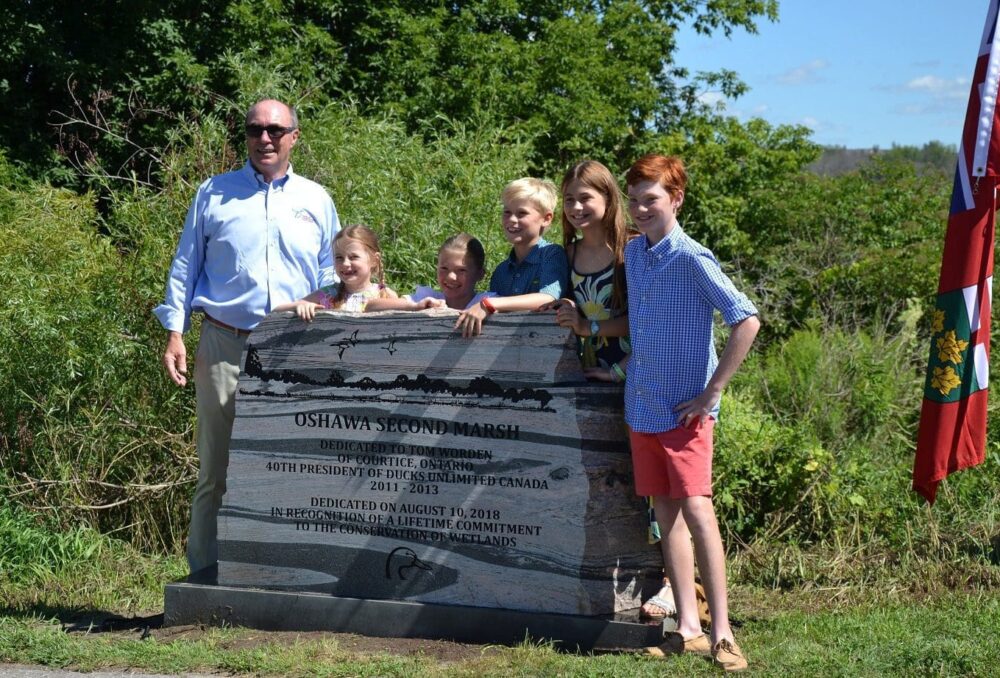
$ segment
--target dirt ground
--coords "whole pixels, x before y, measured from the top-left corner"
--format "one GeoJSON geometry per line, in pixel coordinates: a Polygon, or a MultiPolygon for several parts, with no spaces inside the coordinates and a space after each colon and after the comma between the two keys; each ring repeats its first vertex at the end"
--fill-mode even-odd
{"type": "MultiPolygon", "coordinates": [[[[297,642],[326,639],[335,639],[339,647],[344,650],[362,655],[380,653],[403,656],[418,655],[445,663],[456,662],[483,656],[493,650],[492,646],[467,644],[438,640],[403,638],[377,638],[353,634],[322,631],[300,632],[261,631],[252,629],[242,629],[238,636],[220,643],[224,648],[239,649],[267,644],[291,645],[297,642]]],[[[206,633],[206,627],[196,626],[163,627],[150,632],[155,639],[167,642],[177,639],[196,640],[206,633]]]]}
{"type": "MultiPolygon", "coordinates": [[[[496,646],[462,643],[439,640],[408,638],[379,638],[347,633],[337,633],[326,631],[265,631],[246,628],[236,630],[218,642],[219,646],[228,649],[246,649],[268,644],[289,645],[314,640],[335,640],[341,649],[361,655],[382,653],[401,656],[418,655],[444,663],[459,662],[476,658],[497,650],[496,646]]],[[[97,614],[83,617],[64,624],[64,630],[69,633],[109,634],[120,638],[143,639],[151,637],[161,642],[170,642],[176,640],[197,641],[217,629],[204,625],[163,626],[163,614],[127,618],[114,615],[97,614]]]]}

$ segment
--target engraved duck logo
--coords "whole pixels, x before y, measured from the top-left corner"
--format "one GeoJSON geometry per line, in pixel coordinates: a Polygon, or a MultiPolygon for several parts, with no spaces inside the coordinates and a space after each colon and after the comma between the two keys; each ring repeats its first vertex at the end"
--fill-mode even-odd
{"type": "Polygon", "coordinates": [[[414,568],[425,571],[432,572],[432,568],[428,564],[421,561],[415,552],[410,547],[397,547],[390,552],[385,561],[385,577],[388,579],[393,579],[393,575],[399,579],[405,581],[408,579],[405,573],[414,568]]]}

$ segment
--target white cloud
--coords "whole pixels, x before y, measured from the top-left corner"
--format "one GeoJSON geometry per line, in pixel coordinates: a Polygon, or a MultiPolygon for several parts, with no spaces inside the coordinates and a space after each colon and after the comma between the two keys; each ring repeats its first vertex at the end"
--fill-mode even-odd
{"type": "Polygon", "coordinates": [[[827,119],[823,119],[810,115],[804,115],[793,123],[804,126],[811,130],[814,135],[823,135],[826,139],[825,143],[836,143],[831,139],[835,135],[849,135],[851,130],[850,126],[827,119]]]}
{"type": "Polygon", "coordinates": [[[928,93],[936,98],[951,99],[964,99],[968,94],[969,82],[967,78],[960,77],[949,79],[941,78],[934,75],[925,75],[912,79],[902,86],[905,91],[928,93]]]}
{"type": "Polygon", "coordinates": [[[725,107],[722,109],[726,114],[734,117],[741,122],[745,123],[752,118],[769,118],[767,114],[773,109],[767,104],[758,104],[750,108],[746,108],[740,105],[742,102],[738,99],[734,101],[725,100],[725,107]]]}
{"type": "Polygon", "coordinates": [[[925,74],[899,85],[880,88],[907,97],[907,101],[898,102],[892,109],[899,114],[909,116],[939,116],[943,114],[950,116],[964,109],[964,104],[969,95],[970,80],[964,77],[946,78],[931,74],[925,74]]]}
{"type": "Polygon", "coordinates": [[[931,99],[918,102],[897,105],[892,108],[893,111],[902,115],[913,116],[946,115],[960,113],[964,110],[964,104],[952,100],[940,99],[931,99]]]}
{"type": "Polygon", "coordinates": [[[805,64],[798,66],[787,71],[776,77],[777,82],[788,85],[817,84],[825,80],[818,74],[829,66],[828,62],[822,59],[816,59],[805,64]]]}
{"type": "Polygon", "coordinates": [[[698,97],[698,102],[719,110],[725,110],[727,103],[725,96],[721,92],[711,91],[702,93],[698,97]]]}

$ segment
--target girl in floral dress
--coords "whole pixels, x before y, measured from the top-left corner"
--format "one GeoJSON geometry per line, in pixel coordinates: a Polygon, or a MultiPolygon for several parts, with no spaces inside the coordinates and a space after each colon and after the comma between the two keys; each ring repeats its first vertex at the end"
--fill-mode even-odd
{"type": "Polygon", "coordinates": [[[556,317],[561,325],[572,328],[578,337],[578,350],[584,371],[589,378],[622,382],[630,351],[627,335],[626,296],[623,256],[624,245],[628,239],[623,208],[618,186],[609,169],[597,161],[584,161],[571,168],[562,181],[563,208],[562,212],[563,240],[570,266],[570,278],[573,300],[562,300],[556,317]],[[604,331],[599,333],[600,325],[605,325],[604,331]]]}
{"type": "Polygon", "coordinates": [[[397,298],[397,294],[385,285],[383,279],[384,270],[377,235],[365,225],[351,225],[339,231],[334,240],[334,267],[340,281],[316,290],[302,300],[274,307],[274,311],[294,311],[302,320],[311,321],[318,309],[332,309],[362,313],[370,300],[381,298],[397,298]]]}

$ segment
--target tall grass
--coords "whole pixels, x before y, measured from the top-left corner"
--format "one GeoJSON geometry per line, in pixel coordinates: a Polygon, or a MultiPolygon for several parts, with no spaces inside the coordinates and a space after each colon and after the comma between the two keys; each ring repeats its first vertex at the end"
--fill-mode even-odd
{"type": "Polygon", "coordinates": [[[158,609],[162,603],[162,582],[179,578],[185,571],[181,558],[143,554],[121,540],[100,532],[85,524],[54,513],[31,514],[21,505],[0,498],[0,598],[3,615],[31,615],[43,610],[66,619],[79,610],[134,614],[158,609]]]}
{"type": "MultiPolygon", "coordinates": [[[[436,251],[445,238],[463,230],[482,240],[487,253],[487,273],[510,252],[500,227],[500,191],[506,183],[526,174],[528,146],[510,137],[507,131],[486,125],[474,129],[445,121],[422,136],[407,135],[401,123],[388,118],[363,118],[348,110],[330,107],[321,111],[305,130],[304,147],[296,162],[304,173],[325,185],[335,200],[343,224],[366,223],[380,234],[387,266],[387,283],[402,294],[412,291],[415,285],[434,285],[436,278],[436,251]]],[[[548,235],[560,242],[558,233],[548,235]]]]}
{"type": "Polygon", "coordinates": [[[84,526],[76,526],[61,530],[52,529],[51,521],[48,528],[27,516],[22,508],[3,501],[0,505],[0,580],[16,584],[21,584],[57,575],[68,568],[93,559],[97,556],[106,543],[101,534],[84,526]]]}
{"type": "Polygon", "coordinates": [[[155,364],[157,344],[150,335],[144,309],[137,306],[121,255],[101,233],[93,196],[78,196],[43,186],[21,191],[0,190],[0,283],[7,292],[7,302],[0,311],[0,343],[7,348],[0,357],[0,381],[10,386],[0,391],[0,411],[2,415],[0,475],[7,494],[38,510],[56,511],[69,522],[82,517],[108,528],[144,533],[143,541],[164,545],[172,542],[174,521],[192,461],[180,435],[165,430],[163,415],[178,422],[179,432],[188,426],[179,398],[167,390],[150,366],[155,364]]]}

